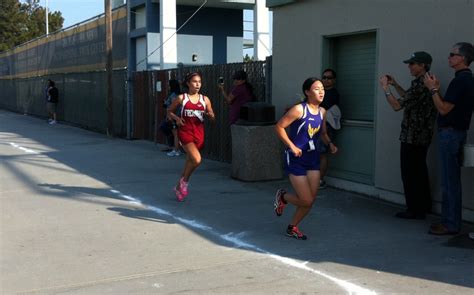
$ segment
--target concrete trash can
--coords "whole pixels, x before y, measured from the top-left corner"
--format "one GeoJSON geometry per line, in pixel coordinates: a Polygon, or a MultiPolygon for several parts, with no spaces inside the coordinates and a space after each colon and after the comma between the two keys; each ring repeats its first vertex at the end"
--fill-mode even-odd
{"type": "Polygon", "coordinates": [[[260,181],[280,179],[283,177],[283,171],[282,144],[274,131],[275,119],[275,109],[271,104],[263,103],[249,103],[241,108],[240,118],[237,123],[231,126],[232,146],[232,162],[231,177],[245,181],[260,181]]]}
{"type": "Polygon", "coordinates": [[[462,166],[465,167],[474,167],[474,144],[465,144],[463,147],[463,157],[462,166]]]}
{"type": "Polygon", "coordinates": [[[243,125],[261,126],[270,125],[275,125],[275,107],[271,104],[263,102],[250,102],[243,105],[240,110],[239,119],[236,124],[243,125]]]}

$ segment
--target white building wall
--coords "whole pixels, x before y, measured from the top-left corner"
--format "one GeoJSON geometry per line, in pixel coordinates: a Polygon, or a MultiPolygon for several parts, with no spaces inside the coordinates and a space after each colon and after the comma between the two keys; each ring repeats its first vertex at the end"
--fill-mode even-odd
{"type": "Polygon", "coordinates": [[[178,63],[182,63],[185,65],[213,64],[213,37],[211,36],[186,35],[178,34],[177,38],[178,50],[178,63]],[[197,61],[195,62],[192,61],[192,57],[193,53],[197,55],[197,61]]]}
{"type": "MultiPolygon", "coordinates": [[[[375,30],[377,34],[377,77],[387,72],[393,75],[407,89],[411,80],[406,65],[401,62],[410,56],[411,52],[422,50],[429,52],[434,58],[432,71],[440,80],[444,91],[455,73],[447,64],[447,57],[452,45],[460,41],[474,42],[474,1],[457,0],[445,1],[430,0],[418,1],[405,0],[395,1],[382,0],[378,1],[319,0],[317,1],[303,1],[299,3],[273,8],[273,102],[277,108],[277,115],[281,115],[285,106],[292,104],[295,100],[296,93],[301,93],[301,85],[304,79],[310,76],[321,76],[323,49],[323,36],[334,36],[375,30]]],[[[394,195],[389,192],[402,192],[399,165],[399,136],[402,113],[393,111],[386,102],[382,91],[378,86],[375,101],[376,143],[375,192],[383,198],[404,203],[403,195],[399,194],[394,195]]],[[[464,218],[474,221],[474,181],[474,168],[463,169],[464,218]]],[[[435,135],[429,154],[430,174],[434,198],[439,201],[440,192],[436,137],[435,135]]],[[[468,135],[468,143],[474,143],[474,119],[468,135]]]]}
{"type": "Polygon", "coordinates": [[[160,34],[158,33],[147,33],[147,46],[148,64],[147,69],[152,70],[158,70],[161,68],[160,57],[161,50],[160,45],[160,34]]]}
{"type": "MultiPolygon", "coordinates": [[[[212,50],[213,46],[213,40],[212,36],[181,35],[177,35],[177,39],[178,47],[177,51],[178,57],[178,62],[188,65],[212,64],[213,60],[212,50]],[[193,54],[197,54],[197,61],[193,63],[192,58],[193,54]]],[[[136,41],[136,57],[137,63],[146,58],[147,62],[143,62],[137,65],[137,71],[147,70],[156,70],[160,69],[160,54],[161,48],[158,48],[160,44],[160,33],[147,33],[147,37],[137,38],[136,41]]],[[[242,56],[239,54],[239,62],[242,62],[242,56]]],[[[242,43],[242,38],[240,38],[240,39],[242,43]]],[[[235,50],[235,43],[234,45],[233,44],[235,50]]]]}
{"type": "Polygon", "coordinates": [[[137,8],[134,12],[131,12],[135,14],[135,21],[134,26],[135,24],[135,29],[143,28],[146,27],[146,8],[144,7],[139,7],[141,8],[137,8]]]}
{"type": "Polygon", "coordinates": [[[177,35],[176,4],[176,0],[169,0],[165,1],[160,1],[160,39],[161,53],[159,59],[161,62],[161,69],[175,68],[177,65],[177,35]]]}
{"type": "Polygon", "coordinates": [[[146,58],[147,46],[146,38],[145,37],[141,37],[136,39],[136,63],[137,63],[136,67],[136,71],[141,71],[146,70],[147,64],[146,58]]]}
{"type": "Polygon", "coordinates": [[[243,60],[243,38],[239,37],[227,37],[227,63],[231,63],[242,62],[243,60]]]}
{"type": "Polygon", "coordinates": [[[265,0],[256,0],[254,8],[254,59],[259,60],[265,60],[267,56],[271,56],[270,34],[269,11],[265,4],[265,0]]]}

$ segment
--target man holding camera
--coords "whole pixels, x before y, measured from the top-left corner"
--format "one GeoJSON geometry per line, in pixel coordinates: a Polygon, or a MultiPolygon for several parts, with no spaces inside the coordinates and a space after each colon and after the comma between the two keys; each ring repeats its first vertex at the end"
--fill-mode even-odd
{"type": "Polygon", "coordinates": [[[430,90],[424,85],[424,76],[429,71],[432,61],[431,55],[423,51],[419,51],[412,54],[411,57],[403,62],[407,64],[411,75],[415,77],[409,89],[404,90],[391,75],[383,75],[379,80],[380,84],[384,91],[387,101],[394,111],[404,110],[401,126],[400,139],[401,143],[400,150],[400,156],[401,174],[406,202],[407,211],[398,212],[395,216],[399,218],[410,219],[424,219],[426,214],[431,211],[431,197],[428,170],[426,162],[427,151],[431,142],[436,114],[436,109],[431,98],[430,90]],[[398,99],[391,91],[390,86],[393,87],[400,97],[398,99]]]}

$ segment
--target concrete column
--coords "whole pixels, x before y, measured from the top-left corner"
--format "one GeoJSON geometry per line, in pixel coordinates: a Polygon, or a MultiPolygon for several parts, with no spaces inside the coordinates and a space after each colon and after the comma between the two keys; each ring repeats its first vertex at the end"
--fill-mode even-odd
{"type": "Polygon", "coordinates": [[[162,46],[160,52],[160,61],[161,69],[175,68],[177,64],[177,52],[176,17],[176,0],[160,0],[160,43],[162,46]]]}
{"type": "Polygon", "coordinates": [[[264,0],[256,0],[254,8],[254,58],[258,60],[265,60],[266,57],[272,55],[271,50],[269,26],[269,11],[265,4],[267,2],[264,0]]]}

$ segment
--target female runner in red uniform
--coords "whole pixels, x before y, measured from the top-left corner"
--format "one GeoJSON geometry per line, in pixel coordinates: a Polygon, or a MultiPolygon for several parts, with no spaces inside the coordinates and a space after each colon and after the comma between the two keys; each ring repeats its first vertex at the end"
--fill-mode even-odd
{"type": "Polygon", "coordinates": [[[211,120],[215,120],[215,116],[212,107],[211,103],[208,97],[199,93],[201,86],[201,75],[195,72],[187,75],[185,81],[188,87],[187,93],[179,95],[168,108],[168,117],[175,121],[178,127],[178,136],[180,143],[185,151],[187,156],[183,172],[174,190],[178,201],[183,201],[188,193],[188,182],[190,177],[193,172],[201,163],[201,157],[200,150],[204,145],[204,116],[208,116],[211,120]],[[181,103],[181,116],[176,116],[175,111],[181,103]]]}

